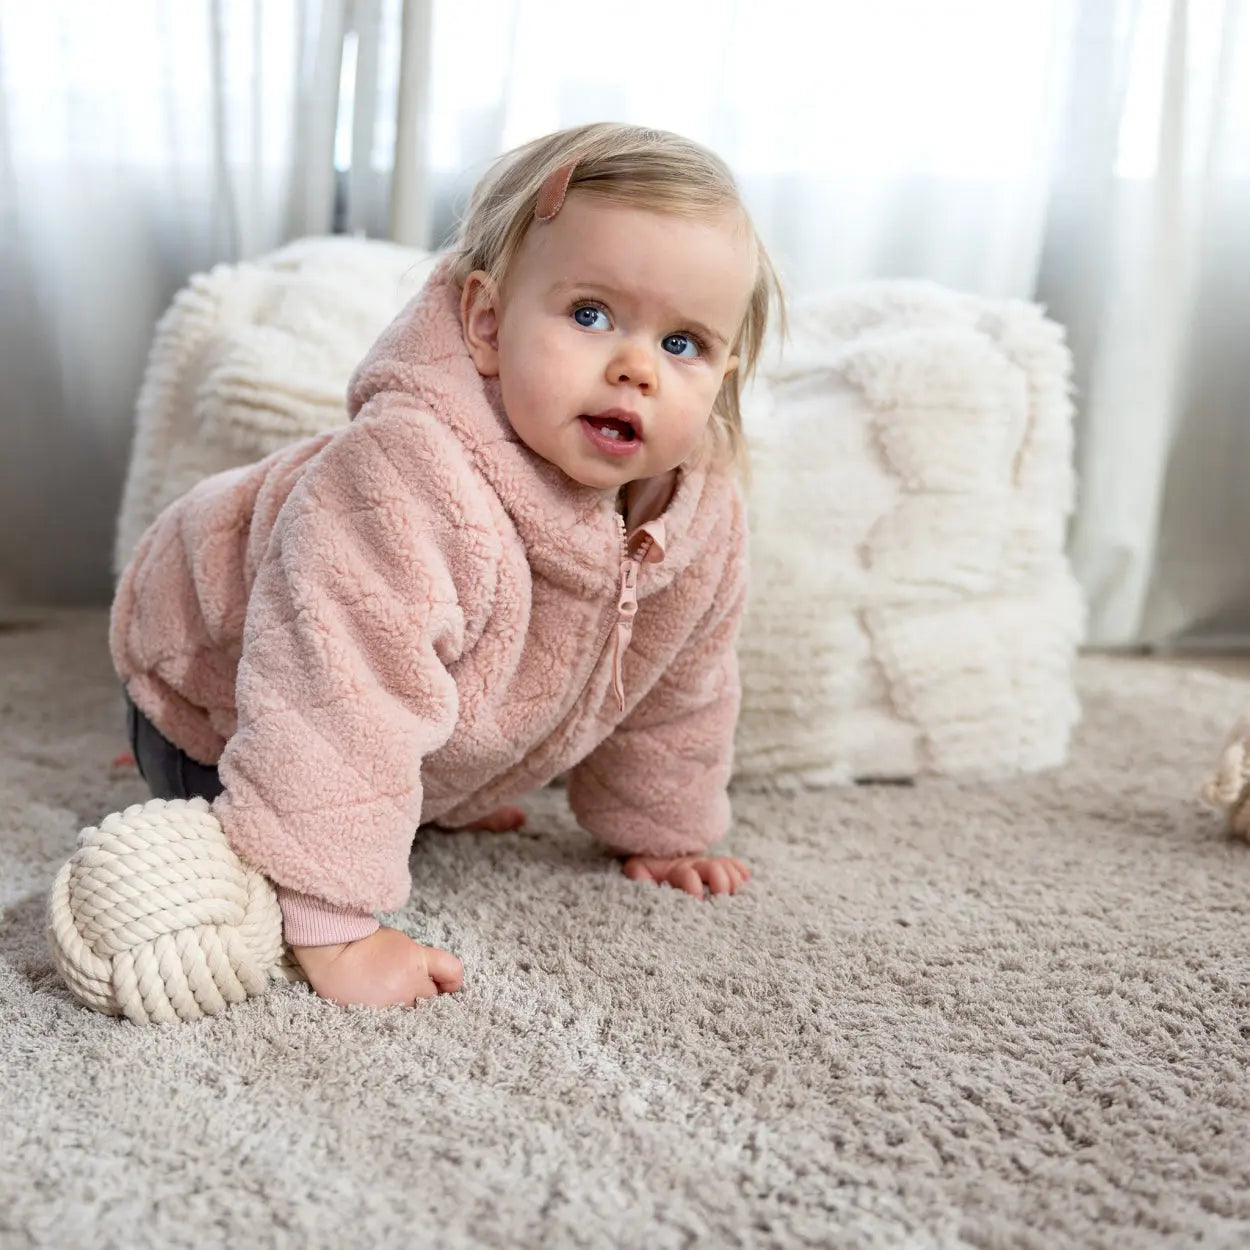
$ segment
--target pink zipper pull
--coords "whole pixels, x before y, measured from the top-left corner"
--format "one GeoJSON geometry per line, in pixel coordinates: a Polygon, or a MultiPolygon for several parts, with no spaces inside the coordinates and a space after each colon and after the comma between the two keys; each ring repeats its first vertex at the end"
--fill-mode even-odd
{"type": "Polygon", "coordinates": [[[625,558],[621,564],[621,587],[618,602],[618,616],[613,663],[613,683],[620,711],[625,710],[625,697],[622,667],[624,655],[632,638],[633,619],[638,610],[637,589],[638,561],[633,558],[625,558]]]}

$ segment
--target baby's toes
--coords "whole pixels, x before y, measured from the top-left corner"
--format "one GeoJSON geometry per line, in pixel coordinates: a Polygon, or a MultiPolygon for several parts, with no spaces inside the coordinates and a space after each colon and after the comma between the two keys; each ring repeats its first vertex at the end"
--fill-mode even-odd
{"type": "Polygon", "coordinates": [[[471,831],[480,831],[500,833],[514,831],[523,827],[526,822],[526,816],[523,810],[514,806],[499,808],[478,821],[466,826],[471,831]]]}

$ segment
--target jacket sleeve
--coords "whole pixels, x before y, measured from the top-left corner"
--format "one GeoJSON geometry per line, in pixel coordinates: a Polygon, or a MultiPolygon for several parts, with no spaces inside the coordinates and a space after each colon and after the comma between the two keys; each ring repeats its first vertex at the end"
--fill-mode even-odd
{"type": "Polygon", "coordinates": [[[719,587],[710,605],[669,667],[609,737],[571,771],[568,781],[569,803],[580,824],[615,853],[672,856],[701,852],[728,832],[731,814],[727,788],[731,776],[734,734],[740,703],[740,682],[735,644],[747,590],[744,534],[739,520],[719,587]]]}
{"type": "Polygon", "coordinates": [[[408,855],[422,809],[422,760],[449,740],[458,716],[458,691],[448,669],[472,642],[466,620],[485,618],[479,599],[493,585],[492,544],[477,515],[470,471],[448,443],[450,435],[406,401],[390,395],[391,407],[364,413],[311,462],[277,517],[249,597],[236,692],[239,725],[220,758],[220,773],[225,789],[214,805],[231,846],[278,885],[280,898],[302,897],[357,916],[401,906],[409,894],[408,855]]]}

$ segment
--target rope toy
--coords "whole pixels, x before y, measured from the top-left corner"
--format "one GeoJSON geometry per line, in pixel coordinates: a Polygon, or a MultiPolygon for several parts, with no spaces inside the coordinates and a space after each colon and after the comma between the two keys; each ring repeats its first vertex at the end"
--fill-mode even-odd
{"type": "Polygon", "coordinates": [[[75,997],[83,1004],[110,1015],[123,1015],[136,1023],[169,1023],[219,1014],[229,1004],[264,992],[272,981],[303,979],[282,938],[282,920],[273,885],[260,873],[244,864],[229,846],[220,825],[205,799],[151,800],[108,815],[99,826],[81,830],[77,850],[56,875],[49,902],[48,938],[56,967],[75,997]]]}
{"type": "Polygon", "coordinates": [[[1210,805],[1225,811],[1230,829],[1250,839],[1250,756],[1246,747],[1250,740],[1250,717],[1241,717],[1228,733],[1215,771],[1207,777],[1201,791],[1202,799],[1210,805]]]}

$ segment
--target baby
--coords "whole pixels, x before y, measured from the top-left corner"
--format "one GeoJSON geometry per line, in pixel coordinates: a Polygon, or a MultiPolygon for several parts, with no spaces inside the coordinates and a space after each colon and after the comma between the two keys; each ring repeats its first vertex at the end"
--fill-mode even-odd
{"type": "Polygon", "coordinates": [[[525,820],[511,803],[567,771],[571,811],[636,880],[731,895],[750,875],[740,860],[706,854],[729,827],[727,791],[739,689],[734,643],[745,595],[745,529],[735,472],[744,464],[738,382],[755,364],[778,282],[725,165],[700,146],[665,132],[598,123],[553,134],[503,156],[476,187],[453,250],[357,368],[348,388],[350,424],[204,481],[168,508],[143,536],[118,586],[109,633],[114,662],[126,688],[132,750],[156,797],[207,797],[235,851],[276,883],[286,938],[316,993],[342,1004],[401,1005],[461,987],[463,970],[454,954],[421,945],[375,918],[409,897],[409,847],[418,824],[509,830],[525,820]]]}

